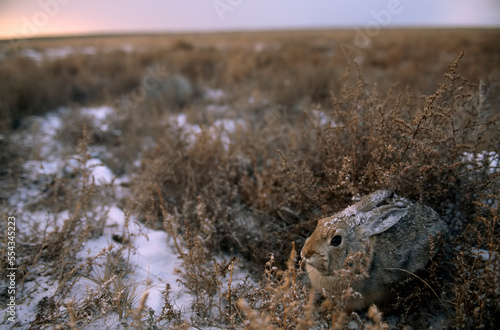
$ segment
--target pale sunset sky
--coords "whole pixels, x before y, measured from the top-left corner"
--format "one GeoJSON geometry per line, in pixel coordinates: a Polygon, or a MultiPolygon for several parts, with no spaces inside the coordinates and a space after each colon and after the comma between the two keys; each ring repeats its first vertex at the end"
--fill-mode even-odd
{"type": "Polygon", "coordinates": [[[376,25],[380,27],[500,27],[500,0],[352,0],[348,1],[324,0],[190,0],[10,0],[0,0],[0,39],[82,34],[119,33],[213,31],[272,29],[345,28],[363,28],[376,25]]]}

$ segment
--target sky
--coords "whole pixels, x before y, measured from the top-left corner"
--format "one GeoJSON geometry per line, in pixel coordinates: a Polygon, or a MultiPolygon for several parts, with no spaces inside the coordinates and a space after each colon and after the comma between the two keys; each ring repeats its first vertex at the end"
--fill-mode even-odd
{"type": "Polygon", "coordinates": [[[118,33],[214,31],[270,29],[351,28],[418,26],[429,27],[500,27],[500,0],[309,0],[113,0],[0,0],[0,39],[83,34],[118,33]]]}

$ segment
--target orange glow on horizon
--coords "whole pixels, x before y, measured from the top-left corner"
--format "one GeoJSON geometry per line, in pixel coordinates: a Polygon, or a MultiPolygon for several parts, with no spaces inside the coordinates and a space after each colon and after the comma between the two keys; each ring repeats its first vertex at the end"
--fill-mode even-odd
{"type": "Polygon", "coordinates": [[[25,17],[20,18],[13,18],[0,22],[0,39],[9,39],[32,38],[51,36],[60,36],[76,34],[83,34],[100,32],[99,30],[93,27],[87,22],[77,19],[60,19],[56,21],[32,20],[25,17]]]}

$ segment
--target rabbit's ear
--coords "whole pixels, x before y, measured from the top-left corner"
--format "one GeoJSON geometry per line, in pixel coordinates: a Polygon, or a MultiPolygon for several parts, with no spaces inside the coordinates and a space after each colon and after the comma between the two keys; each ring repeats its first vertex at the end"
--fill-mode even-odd
{"type": "Polygon", "coordinates": [[[408,213],[408,207],[396,207],[393,205],[378,208],[366,214],[366,219],[360,226],[363,232],[363,236],[367,237],[381,233],[387,230],[393,226],[408,213]]]}
{"type": "Polygon", "coordinates": [[[374,192],[369,195],[365,196],[361,201],[356,204],[356,208],[358,212],[366,212],[374,208],[380,204],[385,200],[392,197],[394,195],[393,191],[389,190],[379,190],[375,192],[374,192]]]}

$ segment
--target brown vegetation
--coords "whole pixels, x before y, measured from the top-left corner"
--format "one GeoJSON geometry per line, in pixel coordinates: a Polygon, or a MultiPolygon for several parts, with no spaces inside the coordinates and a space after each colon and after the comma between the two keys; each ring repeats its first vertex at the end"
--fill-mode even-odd
{"type": "MultiPolygon", "coordinates": [[[[106,104],[115,106],[116,120],[110,125],[121,134],[103,133],[88,120],[82,134],[81,119],[69,116],[58,137],[68,146],[79,150],[81,159],[85,159],[88,145],[104,145],[110,153],[102,160],[117,173],[131,176],[131,197],[120,202],[151,228],[164,228],[174,239],[185,266],[182,282],[196,298],[196,318],[187,321],[169,302],[169,287],[164,288],[165,307],[159,316],[141,309],[131,313],[130,297],[117,303],[112,286],[126,286],[123,278],[112,278],[112,271],[95,282],[103,288],[100,296],[90,292],[84,308],[94,309],[99,299],[108,301],[109,308],[124,317],[134,315],[134,325],[187,327],[185,321],[197,327],[212,326],[274,328],[342,327],[351,320],[378,330],[385,326],[378,309],[371,309],[365,318],[335,309],[320,313],[315,297],[309,294],[296,263],[296,255],[314,228],[317,220],[350,205],[352,197],[383,188],[393,188],[397,193],[433,207],[452,227],[453,235],[425,273],[417,275],[395,289],[396,300],[380,309],[386,315],[399,315],[397,326],[429,327],[429,315],[443,319],[448,326],[463,328],[492,327],[499,322],[500,245],[498,224],[499,182],[498,94],[500,72],[498,30],[387,30],[372,39],[370,48],[358,48],[354,54],[341,51],[354,43],[351,31],[165,36],[122,37],[73,40],[30,40],[24,45],[41,50],[63,44],[97,47],[94,55],[76,54],[60,59],[47,59],[38,63],[22,55],[20,49],[6,51],[0,63],[0,107],[1,121],[0,182],[11,190],[26,182],[21,176],[14,184],[11,177],[22,158],[29,158],[29,150],[17,149],[9,138],[28,115],[41,114],[56,108],[106,104]],[[193,84],[195,92],[188,103],[151,107],[143,79],[151,69],[181,74],[193,84]],[[245,260],[261,281],[255,288],[251,283],[223,286],[222,278],[231,276],[233,264],[212,260],[217,253],[245,260]],[[214,126],[216,119],[241,119],[245,124],[233,130],[214,126]],[[216,101],[203,96],[207,88],[224,90],[224,96],[216,101]],[[185,127],[165,118],[182,112],[188,121],[185,127]],[[186,126],[198,123],[201,127],[196,140],[186,126]],[[118,50],[122,43],[132,44],[136,51],[118,50]],[[132,165],[140,157],[140,168],[132,165]]],[[[84,240],[99,234],[105,209],[92,222],[87,211],[95,210],[96,200],[110,198],[106,189],[96,191],[83,162],[79,166],[80,175],[48,184],[46,204],[32,205],[50,212],[55,207],[75,210],[64,225],[40,239],[24,238],[25,266],[42,260],[52,267],[50,275],[61,282],[61,298],[69,291],[62,287],[85,273],[84,265],[75,265],[72,259],[84,240]],[[69,228],[81,228],[77,234],[69,228]]],[[[40,316],[42,325],[47,318],[71,325],[84,318],[69,307],[69,315],[40,316]]],[[[103,251],[103,256],[122,265],[116,252],[103,251]]]]}

